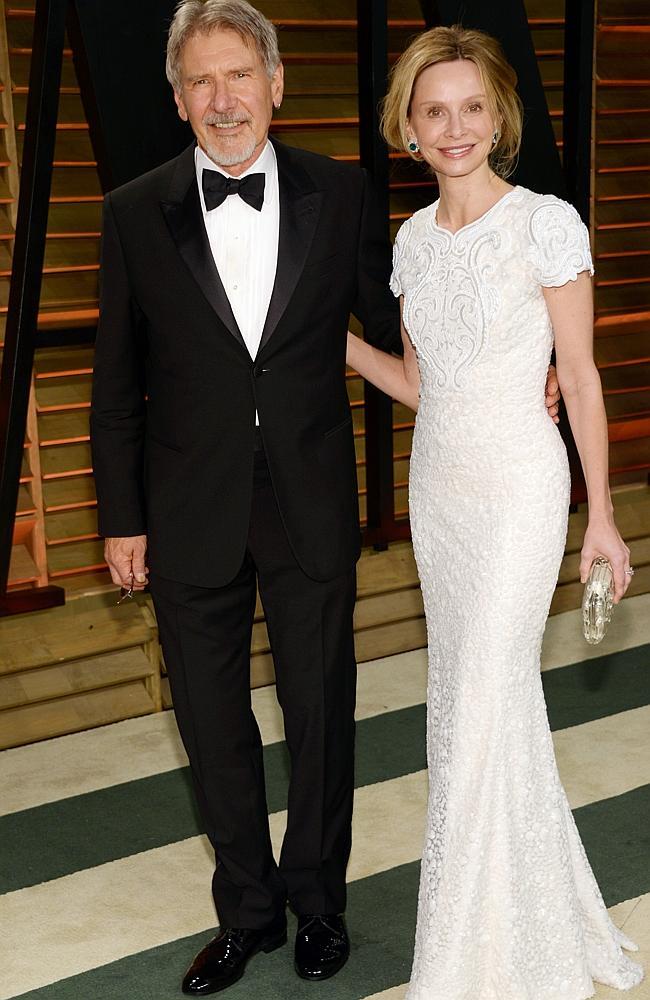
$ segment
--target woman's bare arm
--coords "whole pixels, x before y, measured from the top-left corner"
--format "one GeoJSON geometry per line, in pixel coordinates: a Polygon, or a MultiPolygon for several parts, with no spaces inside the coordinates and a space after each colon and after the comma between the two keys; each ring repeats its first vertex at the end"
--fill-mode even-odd
{"type": "Polygon", "coordinates": [[[418,407],[420,378],[415,351],[402,324],[402,340],[404,348],[403,358],[396,357],[371,346],[348,331],[347,363],[363,377],[388,395],[416,411],[418,407]]]}
{"type": "Polygon", "coordinates": [[[607,421],[599,374],[593,358],[593,299],[591,281],[587,272],[582,272],[577,279],[557,288],[544,288],[544,294],[554,330],[558,380],[580,457],[588,492],[589,518],[581,558],[581,580],[585,581],[594,558],[601,553],[611,561],[615,578],[615,600],[620,600],[630,582],[630,576],[624,572],[629,565],[629,550],[619,535],[614,522],[608,479],[608,442],[607,421]]]}

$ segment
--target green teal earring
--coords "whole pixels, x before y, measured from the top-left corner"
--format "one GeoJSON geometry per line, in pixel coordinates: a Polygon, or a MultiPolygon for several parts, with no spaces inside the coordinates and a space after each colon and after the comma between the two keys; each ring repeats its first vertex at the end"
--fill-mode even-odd
{"type": "Polygon", "coordinates": [[[416,140],[413,139],[408,142],[408,149],[411,153],[415,153],[419,152],[419,146],[416,140]]]}

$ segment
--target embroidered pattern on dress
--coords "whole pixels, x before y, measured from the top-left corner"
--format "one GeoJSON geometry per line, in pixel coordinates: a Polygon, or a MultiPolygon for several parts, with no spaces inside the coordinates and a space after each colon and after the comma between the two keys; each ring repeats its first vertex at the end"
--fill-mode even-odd
{"type": "Polygon", "coordinates": [[[586,270],[593,274],[594,270],[591,257],[588,232],[577,212],[571,205],[557,198],[543,201],[529,213],[528,230],[531,246],[530,254],[533,265],[533,278],[543,286],[558,287],[576,279],[579,273],[586,270]]]}
{"type": "Polygon", "coordinates": [[[462,388],[469,372],[484,351],[490,326],[500,304],[500,293],[494,281],[495,253],[502,246],[502,235],[496,227],[476,234],[462,231],[454,235],[429,225],[425,236],[411,252],[411,265],[415,270],[415,283],[405,296],[404,322],[418,350],[437,371],[435,383],[438,389],[450,385],[458,389],[462,388]]]}

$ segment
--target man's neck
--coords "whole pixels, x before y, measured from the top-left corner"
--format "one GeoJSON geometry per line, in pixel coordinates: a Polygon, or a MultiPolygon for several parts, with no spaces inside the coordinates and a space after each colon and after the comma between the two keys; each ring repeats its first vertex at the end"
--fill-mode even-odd
{"type": "Polygon", "coordinates": [[[252,155],[245,161],[239,164],[231,165],[225,165],[217,163],[201,145],[200,147],[205,156],[216,166],[222,171],[235,178],[240,177],[257,162],[262,155],[266,148],[268,140],[267,135],[262,142],[256,147],[252,155]]]}

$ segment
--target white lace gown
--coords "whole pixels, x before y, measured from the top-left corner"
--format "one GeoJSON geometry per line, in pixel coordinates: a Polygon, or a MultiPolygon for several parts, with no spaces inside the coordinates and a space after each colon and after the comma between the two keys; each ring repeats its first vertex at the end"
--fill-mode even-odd
{"type": "Polygon", "coordinates": [[[404,296],[403,321],[417,353],[422,387],[410,461],[410,513],[414,548],[424,597],[429,647],[428,732],[429,800],[418,909],[415,955],[408,1000],[581,1000],[594,994],[594,980],[623,990],[638,984],[644,973],[622,950],[635,948],[610,921],[581,843],[558,773],[541,685],[539,649],[565,545],[569,492],[568,460],[559,432],[545,410],[543,390],[554,336],[541,286],[561,286],[592,267],[587,232],[574,209],[562,200],[516,187],[479,219],[453,235],[436,224],[437,203],[416,213],[400,230],[395,247],[392,291],[404,296]]]}

